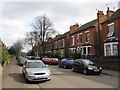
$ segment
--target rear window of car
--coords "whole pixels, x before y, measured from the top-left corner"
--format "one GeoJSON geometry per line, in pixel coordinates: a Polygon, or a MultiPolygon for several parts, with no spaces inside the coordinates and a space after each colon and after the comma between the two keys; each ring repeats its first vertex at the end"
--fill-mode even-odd
{"type": "Polygon", "coordinates": [[[48,58],[42,58],[45,59],[50,59],[48,58]]]}
{"type": "Polygon", "coordinates": [[[58,61],[58,59],[56,58],[54,58],[52,59],[58,61]]]}

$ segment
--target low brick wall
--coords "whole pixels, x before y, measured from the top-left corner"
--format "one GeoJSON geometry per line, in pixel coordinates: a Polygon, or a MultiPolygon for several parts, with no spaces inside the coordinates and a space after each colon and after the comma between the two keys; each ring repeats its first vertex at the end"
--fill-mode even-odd
{"type": "Polygon", "coordinates": [[[120,72],[120,59],[91,59],[91,60],[102,67],[104,68],[102,69],[106,69],[118,71],[119,70],[120,72]]]}

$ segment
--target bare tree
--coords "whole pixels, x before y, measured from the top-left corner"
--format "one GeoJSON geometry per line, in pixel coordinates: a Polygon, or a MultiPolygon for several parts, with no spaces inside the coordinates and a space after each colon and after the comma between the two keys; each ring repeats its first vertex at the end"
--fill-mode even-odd
{"type": "Polygon", "coordinates": [[[26,44],[27,44],[31,46],[33,48],[35,44],[35,36],[34,32],[29,32],[26,34],[25,43],[26,44]]]}
{"type": "Polygon", "coordinates": [[[45,48],[47,39],[55,33],[55,29],[54,31],[52,22],[50,22],[50,21],[45,15],[43,16],[39,16],[34,19],[34,23],[31,24],[32,27],[34,31],[35,37],[36,35],[35,40],[35,45],[39,46],[40,47],[39,50],[41,48],[43,55],[45,52],[45,48]]]}
{"type": "Polygon", "coordinates": [[[15,43],[10,47],[9,52],[12,54],[17,56],[21,54],[20,53],[23,48],[23,41],[21,40],[17,40],[19,41],[15,41],[17,42],[15,43]]]}

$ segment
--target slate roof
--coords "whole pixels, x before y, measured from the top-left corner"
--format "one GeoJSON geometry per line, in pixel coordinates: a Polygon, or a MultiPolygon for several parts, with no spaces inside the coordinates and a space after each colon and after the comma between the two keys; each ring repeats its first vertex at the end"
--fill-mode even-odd
{"type": "Polygon", "coordinates": [[[54,39],[57,40],[59,40],[65,38],[66,36],[67,35],[71,32],[69,31],[65,33],[58,38],[54,39]]]}
{"type": "Polygon", "coordinates": [[[78,32],[89,28],[94,27],[94,25],[99,21],[96,19],[94,20],[93,20],[81,26],[73,32],[70,34],[74,34],[78,32]]]}
{"type": "Polygon", "coordinates": [[[109,17],[104,21],[102,23],[115,19],[119,17],[120,17],[120,9],[119,9],[115,12],[109,17]]]}

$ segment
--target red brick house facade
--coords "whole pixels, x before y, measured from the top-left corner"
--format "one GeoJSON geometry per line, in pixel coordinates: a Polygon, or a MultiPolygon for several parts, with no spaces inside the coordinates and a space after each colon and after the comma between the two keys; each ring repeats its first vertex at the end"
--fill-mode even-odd
{"type": "Polygon", "coordinates": [[[102,23],[101,22],[102,26],[102,54],[105,56],[113,56],[120,55],[120,9],[117,10],[117,11],[108,18],[102,23]]]}
{"type": "Polygon", "coordinates": [[[62,35],[57,35],[54,39],[54,50],[56,50],[60,51],[62,57],[68,57],[69,55],[69,49],[68,51],[69,43],[69,31],[67,32],[62,35]]]}
{"type": "MultiPolygon", "coordinates": [[[[108,7],[107,13],[108,14],[104,15],[103,11],[98,11],[97,15],[97,19],[91,21],[85,24],[80,26],[77,24],[70,26],[70,31],[67,32],[61,35],[60,34],[56,35],[56,36],[53,41],[53,49],[55,50],[59,50],[61,53],[62,57],[69,57],[69,54],[72,53],[79,53],[81,55],[88,55],[95,56],[93,55],[102,56],[120,55],[120,21],[120,9],[119,9],[115,12],[111,10],[110,11],[108,7]]],[[[48,46],[50,46],[49,44],[48,46]]]]}

